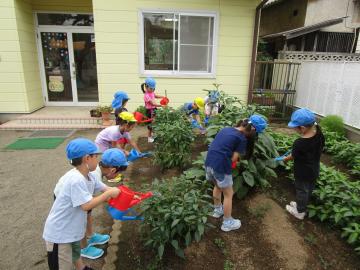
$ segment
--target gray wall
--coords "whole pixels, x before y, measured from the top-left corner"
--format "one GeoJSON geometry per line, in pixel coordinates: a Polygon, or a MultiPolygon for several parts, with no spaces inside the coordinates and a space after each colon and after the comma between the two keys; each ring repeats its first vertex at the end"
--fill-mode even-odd
{"type": "Polygon", "coordinates": [[[305,18],[306,14],[307,0],[287,0],[274,5],[270,5],[269,7],[263,9],[261,15],[260,36],[276,33],[293,29],[298,28],[304,26],[305,18]],[[296,16],[294,12],[298,14],[296,16]]]}

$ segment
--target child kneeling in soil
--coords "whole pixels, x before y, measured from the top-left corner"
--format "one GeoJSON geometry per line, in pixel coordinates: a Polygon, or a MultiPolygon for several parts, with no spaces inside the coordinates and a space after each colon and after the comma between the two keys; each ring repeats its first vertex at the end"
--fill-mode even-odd
{"type": "Polygon", "coordinates": [[[75,168],[65,174],[66,178],[63,180],[63,184],[46,220],[43,233],[43,237],[46,243],[46,247],[48,255],[48,265],[50,270],[57,269],[73,269],[73,264],[77,270],[92,269],[83,264],[80,255],[80,242],[85,236],[87,217],[87,211],[92,209],[111,198],[117,197],[120,191],[118,188],[111,188],[106,186],[98,179],[90,175],[90,172],[94,171],[98,164],[97,157],[100,152],[94,143],[87,139],[82,138],[78,138],[69,142],[66,148],[67,157],[75,168]],[[93,198],[93,191],[104,191],[101,195],[93,198]]]}
{"type": "Polygon", "coordinates": [[[294,172],[296,195],[296,201],[292,201],[286,206],[286,210],[292,215],[298,219],[302,220],[305,217],[307,206],[315,186],[316,180],[319,176],[320,166],[320,157],[325,145],[325,139],[320,127],[317,125],[314,113],[304,107],[294,112],[291,117],[291,121],[287,124],[290,128],[294,128],[296,132],[300,134],[301,138],[296,139],[293,144],[291,154],[283,158],[283,161],[294,160],[294,172]]]}
{"type": "Polygon", "coordinates": [[[121,112],[119,115],[119,125],[113,126],[108,127],[102,130],[97,136],[95,140],[96,144],[102,152],[110,148],[118,147],[120,149],[127,155],[129,154],[125,149],[125,145],[127,142],[129,144],[139,152],[141,152],[135,142],[131,140],[130,132],[135,126],[137,121],[132,113],[126,112],[121,112]],[[121,139],[125,139],[126,143],[124,144],[120,144],[116,143],[121,139]]]}
{"type": "MultiPolygon", "coordinates": [[[[105,151],[102,156],[101,160],[95,171],[89,172],[89,177],[95,178],[96,182],[101,182],[103,177],[107,179],[112,179],[116,177],[121,172],[127,170],[128,163],[125,154],[121,150],[116,148],[112,148],[105,151]]],[[[81,248],[81,256],[90,259],[96,259],[101,257],[105,252],[101,249],[93,246],[105,244],[110,240],[110,235],[105,234],[93,233],[92,225],[93,223],[91,214],[92,210],[87,211],[87,216],[86,237],[82,240],[80,244],[81,248]]],[[[71,174],[74,169],[63,176],[59,180],[54,190],[54,198],[56,199],[63,187],[64,181],[68,178],[68,174],[71,174]]],[[[103,189],[107,189],[109,187],[103,184],[99,186],[103,189]]],[[[96,191],[94,185],[92,192],[93,195],[96,191]]]]}
{"type": "Polygon", "coordinates": [[[264,131],[267,125],[266,119],[258,115],[253,115],[248,119],[240,120],[235,127],[227,127],[222,129],[216,136],[214,140],[211,144],[208,151],[205,163],[206,175],[207,180],[213,182],[215,185],[213,190],[214,208],[213,217],[218,218],[224,215],[221,230],[226,232],[238,229],[241,227],[241,222],[239,219],[235,219],[231,216],[232,210],[233,187],[232,172],[232,162],[236,162],[239,160],[240,156],[246,154],[248,158],[252,155],[256,136],[256,134],[264,131]],[[221,204],[222,195],[224,195],[224,205],[221,204]]]}

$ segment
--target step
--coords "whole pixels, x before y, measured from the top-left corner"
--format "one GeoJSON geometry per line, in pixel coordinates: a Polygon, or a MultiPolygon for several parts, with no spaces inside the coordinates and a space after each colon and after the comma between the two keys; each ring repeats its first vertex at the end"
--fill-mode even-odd
{"type": "Polygon", "coordinates": [[[0,130],[35,130],[58,129],[102,129],[108,127],[102,125],[102,121],[101,118],[83,117],[63,117],[59,118],[55,117],[31,117],[27,116],[25,117],[20,117],[14,120],[9,121],[1,125],[0,126],[0,130]]]}
{"type": "Polygon", "coordinates": [[[67,117],[61,116],[62,117],[34,116],[22,116],[12,121],[15,121],[24,124],[37,124],[41,125],[46,124],[54,124],[58,125],[65,124],[90,124],[101,125],[102,120],[101,118],[87,117],[70,117],[72,116],[67,117]]]}

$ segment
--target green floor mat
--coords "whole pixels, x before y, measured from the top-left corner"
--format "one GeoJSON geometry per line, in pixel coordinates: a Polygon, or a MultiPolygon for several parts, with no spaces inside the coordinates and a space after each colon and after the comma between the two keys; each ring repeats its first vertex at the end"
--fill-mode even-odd
{"type": "Polygon", "coordinates": [[[60,145],[65,139],[66,138],[21,138],[19,139],[13,143],[6,146],[5,149],[21,150],[26,149],[53,149],[60,145]]]}

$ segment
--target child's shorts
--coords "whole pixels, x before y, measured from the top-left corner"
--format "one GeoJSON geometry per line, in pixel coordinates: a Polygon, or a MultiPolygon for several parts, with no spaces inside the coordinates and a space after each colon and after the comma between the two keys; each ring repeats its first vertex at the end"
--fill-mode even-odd
{"type": "Polygon", "coordinates": [[[64,243],[60,244],[48,242],[46,240],[46,246],[48,261],[49,270],[72,269],[73,265],[80,257],[81,248],[80,247],[80,241],[69,243],[64,243]]]}
{"type": "Polygon", "coordinates": [[[206,167],[206,179],[209,181],[216,183],[219,188],[225,188],[230,187],[234,184],[233,183],[232,175],[227,174],[217,173],[214,169],[210,167],[206,167]]]}

